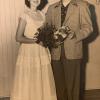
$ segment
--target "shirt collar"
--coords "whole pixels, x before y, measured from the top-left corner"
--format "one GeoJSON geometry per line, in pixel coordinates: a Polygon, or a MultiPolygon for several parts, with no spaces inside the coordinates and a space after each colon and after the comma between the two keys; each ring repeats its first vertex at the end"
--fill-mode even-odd
{"type": "MultiPolygon", "coordinates": [[[[77,6],[78,5],[76,0],[71,0],[69,4],[71,4],[75,6],[77,6]]],[[[61,6],[59,5],[63,5],[62,4],[61,0],[55,5],[55,8],[61,6]]]]}

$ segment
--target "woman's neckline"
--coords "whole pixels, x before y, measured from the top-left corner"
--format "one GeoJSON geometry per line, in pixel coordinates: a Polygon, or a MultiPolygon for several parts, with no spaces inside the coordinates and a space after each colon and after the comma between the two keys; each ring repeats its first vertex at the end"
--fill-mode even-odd
{"type": "Polygon", "coordinates": [[[26,7],[25,12],[27,14],[31,17],[38,14],[38,13],[41,14],[42,17],[45,22],[45,14],[41,11],[39,10],[33,11],[30,9],[26,7]]]}

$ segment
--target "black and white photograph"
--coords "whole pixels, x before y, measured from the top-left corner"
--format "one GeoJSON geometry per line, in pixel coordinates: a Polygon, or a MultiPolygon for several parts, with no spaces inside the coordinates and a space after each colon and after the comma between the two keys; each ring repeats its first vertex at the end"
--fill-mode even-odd
{"type": "Polygon", "coordinates": [[[100,52],[99,54],[100,48],[100,0],[0,0],[0,100],[100,100],[100,52]]]}

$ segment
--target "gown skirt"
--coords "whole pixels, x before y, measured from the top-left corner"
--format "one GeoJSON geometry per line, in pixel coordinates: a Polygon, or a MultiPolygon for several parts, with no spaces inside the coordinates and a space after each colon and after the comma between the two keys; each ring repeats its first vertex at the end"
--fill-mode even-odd
{"type": "Polygon", "coordinates": [[[51,64],[50,54],[48,48],[46,48],[40,45],[35,43],[36,44],[26,44],[22,43],[19,49],[19,51],[17,60],[16,65],[14,77],[13,86],[11,93],[11,99],[9,100],[57,100],[56,96],[56,92],[54,80],[53,75],[51,64]]]}

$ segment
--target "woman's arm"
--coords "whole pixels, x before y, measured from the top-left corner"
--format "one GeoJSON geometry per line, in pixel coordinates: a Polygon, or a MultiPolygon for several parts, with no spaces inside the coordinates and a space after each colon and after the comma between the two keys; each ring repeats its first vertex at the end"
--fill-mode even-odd
{"type": "Polygon", "coordinates": [[[30,39],[24,36],[24,33],[26,25],[26,21],[24,19],[20,18],[17,30],[16,35],[16,41],[22,43],[34,43],[38,40],[36,39],[38,38],[30,39]]]}

